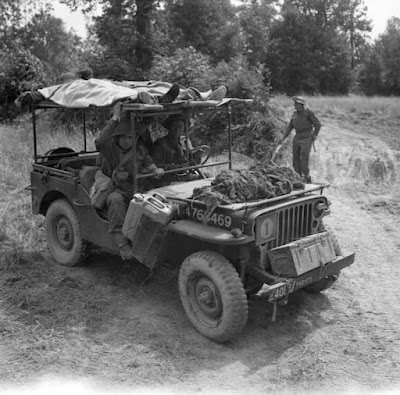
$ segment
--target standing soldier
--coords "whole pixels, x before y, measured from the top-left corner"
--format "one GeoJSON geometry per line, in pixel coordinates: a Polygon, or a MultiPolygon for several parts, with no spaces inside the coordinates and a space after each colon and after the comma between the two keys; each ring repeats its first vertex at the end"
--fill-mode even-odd
{"type": "Polygon", "coordinates": [[[295,111],[285,131],[283,138],[280,142],[281,145],[286,138],[287,138],[293,129],[295,129],[296,134],[293,140],[293,165],[294,169],[300,176],[304,177],[306,183],[311,183],[311,178],[309,172],[309,160],[311,148],[318,134],[321,127],[321,123],[311,110],[309,110],[304,98],[300,96],[295,96],[291,98],[294,101],[295,111]]]}

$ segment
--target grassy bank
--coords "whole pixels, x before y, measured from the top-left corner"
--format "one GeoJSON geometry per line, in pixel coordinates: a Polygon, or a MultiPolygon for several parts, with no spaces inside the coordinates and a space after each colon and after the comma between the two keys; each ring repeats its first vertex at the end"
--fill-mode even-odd
{"type": "MultiPolygon", "coordinates": [[[[338,117],[346,115],[369,115],[384,116],[389,121],[396,122],[400,121],[400,98],[394,97],[372,97],[349,95],[351,96],[304,96],[310,108],[311,109],[322,114],[331,115],[338,117]]],[[[289,96],[277,95],[272,100],[279,106],[285,108],[293,107],[293,103],[289,96]]]]}

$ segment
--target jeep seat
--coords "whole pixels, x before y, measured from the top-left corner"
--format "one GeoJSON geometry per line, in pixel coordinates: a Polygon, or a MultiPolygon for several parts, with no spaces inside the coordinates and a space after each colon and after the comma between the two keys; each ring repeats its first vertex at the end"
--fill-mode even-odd
{"type": "Polygon", "coordinates": [[[96,166],[84,166],[80,172],[79,175],[81,185],[88,193],[89,194],[92,186],[95,180],[95,175],[98,170],[100,170],[100,167],[96,166]]]}
{"type": "Polygon", "coordinates": [[[85,166],[94,166],[96,165],[97,157],[99,155],[92,155],[88,156],[84,156],[72,157],[63,158],[59,161],[58,166],[59,169],[63,170],[67,170],[67,168],[70,168],[79,170],[83,168],[85,166]]]}

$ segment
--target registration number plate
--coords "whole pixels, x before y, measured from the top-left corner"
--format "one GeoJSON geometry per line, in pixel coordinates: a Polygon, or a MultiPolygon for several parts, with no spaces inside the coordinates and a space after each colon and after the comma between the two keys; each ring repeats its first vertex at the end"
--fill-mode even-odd
{"type": "Polygon", "coordinates": [[[279,287],[271,291],[268,296],[268,300],[269,302],[273,302],[280,299],[285,297],[291,293],[295,292],[299,289],[309,285],[314,282],[314,277],[315,276],[311,275],[310,276],[302,279],[296,280],[291,281],[286,284],[283,284],[279,287]]]}
{"type": "Polygon", "coordinates": [[[231,216],[214,212],[207,219],[206,214],[207,216],[206,210],[200,208],[187,206],[183,210],[185,217],[201,222],[207,220],[207,224],[216,226],[223,227],[230,229],[232,227],[233,221],[231,216]]]}

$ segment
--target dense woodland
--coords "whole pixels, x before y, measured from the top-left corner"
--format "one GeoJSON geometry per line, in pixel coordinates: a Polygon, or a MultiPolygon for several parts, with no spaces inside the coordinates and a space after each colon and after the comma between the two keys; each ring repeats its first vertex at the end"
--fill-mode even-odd
{"type": "MultiPolygon", "coordinates": [[[[84,39],[66,30],[61,20],[53,16],[52,2],[43,0],[0,0],[0,119],[11,119],[16,115],[12,103],[21,92],[56,83],[63,72],[92,69],[94,77],[118,80],[163,80],[206,90],[223,84],[227,86],[229,96],[255,98],[257,111],[264,112],[270,96],[275,93],[297,94],[344,95],[351,93],[370,95],[400,95],[400,19],[393,17],[388,21],[386,30],[374,41],[370,40],[371,22],[366,16],[364,0],[244,0],[232,2],[227,0],[61,0],[65,5],[86,15],[88,23],[88,37],[84,39]]],[[[253,130],[264,130],[269,119],[257,117],[253,130]]]]}

